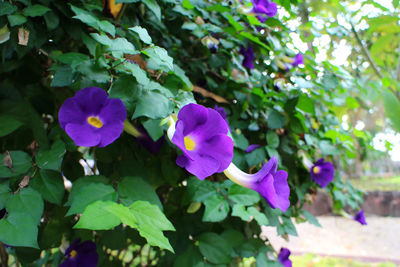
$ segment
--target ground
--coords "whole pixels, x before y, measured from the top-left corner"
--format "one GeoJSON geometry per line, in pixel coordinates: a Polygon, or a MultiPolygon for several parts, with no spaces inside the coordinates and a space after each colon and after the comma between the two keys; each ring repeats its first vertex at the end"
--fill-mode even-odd
{"type": "MultiPolygon", "coordinates": [[[[269,239],[276,251],[282,247],[286,247],[290,249],[294,255],[310,253],[326,256],[325,255],[343,258],[350,258],[367,262],[380,262],[389,261],[400,265],[400,218],[369,216],[366,217],[368,225],[364,226],[352,220],[341,217],[329,216],[322,216],[317,218],[322,226],[321,228],[308,223],[296,224],[298,235],[297,237],[291,236],[289,242],[277,236],[276,228],[270,227],[264,227],[263,232],[269,239]]],[[[331,266],[354,266],[352,265],[328,265],[331,266]]]]}

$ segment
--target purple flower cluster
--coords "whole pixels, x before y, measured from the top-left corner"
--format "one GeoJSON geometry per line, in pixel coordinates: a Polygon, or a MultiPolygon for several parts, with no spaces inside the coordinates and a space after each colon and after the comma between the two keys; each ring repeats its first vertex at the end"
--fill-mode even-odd
{"type": "Polygon", "coordinates": [[[291,253],[289,249],[285,248],[281,248],[281,249],[278,255],[278,259],[281,264],[285,267],[292,267],[292,262],[289,258],[289,257],[291,253]]]}
{"type": "Polygon", "coordinates": [[[272,17],[276,15],[277,13],[277,4],[268,0],[252,0],[253,7],[252,12],[256,13],[257,15],[258,20],[263,23],[266,21],[267,17],[272,17]]]}
{"type": "Polygon", "coordinates": [[[304,59],[302,54],[300,53],[299,53],[293,58],[293,62],[290,64],[294,67],[296,67],[301,64],[304,64],[304,59]]]}
{"type": "Polygon", "coordinates": [[[233,140],[227,135],[228,131],[228,124],[216,110],[195,104],[188,104],[179,111],[178,120],[176,123],[176,129],[171,141],[181,149],[183,154],[178,157],[176,161],[177,164],[202,180],[211,175],[225,170],[232,161],[233,155],[233,140]]]}
{"type": "Polygon", "coordinates": [[[313,181],[323,188],[324,187],[326,187],[329,183],[333,181],[334,177],[334,168],[331,162],[325,162],[323,158],[322,158],[315,162],[314,164],[311,168],[310,171],[311,180],[313,181]]]}
{"type": "Polygon", "coordinates": [[[109,99],[107,93],[102,89],[95,87],[88,87],[77,92],[74,97],[68,98],[60,108],[58,117],[61,126],[74,141],[79,146],[94,147],[92,146],[104,147],[115,141],[121,135],[123,128],[123,122],[125,121],[127,114],[124,104],[120,99],[109,99]]]}
{"type": "Polygon", "coordinates": [[[96,251],[96,244],[92,241],[88,240],[81,243],[79,238],[71,244],[65,252],[66,260],[59,265],[59,267],[78,267],[82,266],[89,267],[96,267],[98,262],[98,255],[96,251]]]}
{"type": "Polygon", "coordinates": [[[367,225],[367,223],[365,217],[364,212],[365,211],[361,210],[352,218],[356,221],[363,225],[367,225]]]}
{"type": "Polygon", "coordinates": [[[253,62],[255,58],[253,49],[252,45],[250,45],[246,48],[244,48],[244,46],[241,47],[239,51],[239,53],[243,55],[244,57],[242,64],[245,67],[250,69],[254,69],[254,64],[253,62]]]}

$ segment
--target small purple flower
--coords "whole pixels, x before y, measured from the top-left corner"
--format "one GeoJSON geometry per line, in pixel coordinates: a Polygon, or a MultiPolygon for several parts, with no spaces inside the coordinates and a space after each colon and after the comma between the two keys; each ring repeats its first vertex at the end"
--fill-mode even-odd
{"type": "Polygon", "coordinates": [[[246,50],[242,45],[239,51],[244,57],[242,64],[245,67],[250,69],[254,69],[254,64],[253,62],[255,58],[254,53],[252,46],[253,45],[249,45],[246,50]]]}
{"type": "Polygon", "coordinates": [[[210,43],[208,46],[209,49],[212,54],[217,53],[218,49],[218,44],[214,43],[210,43]]]}
{"type": "Polygon", "coordinates": [[[219,105],[215,105],[214,107],[214,111],[215,110],[221,115],[224,120],[226,120],[227,119],[227,115],[225,109],[222,107],[217,106],[219,105]]]}
{"type": "Polygon", "coordinates": [[[321,158],[312,166],[310,172],[311,180],[313,181],[322,187],[322,188],[327,186],[334,178],[334,168],[331,162],[324,162],[324,158],[321,158]]]}
{"type": "Polygon", "coordinates": [[[232,163],[224,172],[226,176],[234,182],[240,185],[258,192],[267,202],[273,209],[278,208],[284,212],[285,212],[290,205],[289,197],[290,193],[290,189],[287,182],[287,172],[283,170],[277,171],[277,159],[274,155],[261,169],[261,170],[254,174],[248,174],[243,172],[232,163]]]}
{"type": "Polygon", "coordinates": [[[144,147],[150,152],[155,155],[159,152],[164,142],[164,136],[160,137],[157,141],[154,141],[147,132],[145,128],[141,125],[138,128],[140,134],[136,139],[138,144],[144,147]]]}
{"type": "Polygon", "coordinates": [[[303,55],[300,53],[299,53],[293,58],[293,62],[291,63],[293,67],[296,67],[301,64],[305,64],[304,63],[303,55]]]}
{"type": "Polygon", "coordinates": [[[291,253],[289,249],[285,248],[281,248],[280,253],[279,251],[278,259],[281,264],[285,267],[292,267],[292,262],[289,258],[289,257],[291,253]]]}
{"type": "Polygon", "coordinates": [[[215,173],[224,171],[232,161],[233,155],[233,141],[227,134],[228,130],[228,126],[226,122],[218,112],[213,109],[204,107],[196,104],[187,104],[179,112],[175,132],[171,140],[176,145],[184,152],[176,160],[177,165],[185,169],[202,180],[215,173]]]}
{"type": "Polygon", "coordinates": [[[247,153],[249,153],[260,147],[260,145],[256,144],[252,144],[248,146],[245,151],[247,153]]]}
{"type": "Polygon", "coordinates": [[[92,241],[88,240],[81,243],[79,238],[71,244],[65,252],[66,260],[59,265],[59,267],[78,267],[82,266],[89,267],[96,267],[98,262],[98,255],[96,251],[96,244],[92,241]]]}
{"type": "Polygon", "coordinates": [[[362,210],[361,210],[352,218],[356,221],[363,225],[367,225],[367,223],[364,215],[364,211],[362,210]]]}
{"type": "Polygon", "coordinates": [[[109,99],[107,93],[102,89],[95,87],[88,87],[79,91],[72,97],[67,99],[61,107],[59,111],[59,121],[61,126],[74,141],[79,146],[94,147],[92,146],[104,147],[115,141],[121,135],[123,128],[123,123],[127,117],[126,109],[123,103],[120,99],[109,99]]]}
{"type": "Polygon", "coordinates": [[[277,13],[277,4],[268,0],[252,0],[253,6],[252,12],[253,12],[259,15],[257,17],[259,21],[263,23],[265,22],[267,18],[264,16],[261,15],[267,15],[265,16],[271,17],[275,16],[277,13]]]}

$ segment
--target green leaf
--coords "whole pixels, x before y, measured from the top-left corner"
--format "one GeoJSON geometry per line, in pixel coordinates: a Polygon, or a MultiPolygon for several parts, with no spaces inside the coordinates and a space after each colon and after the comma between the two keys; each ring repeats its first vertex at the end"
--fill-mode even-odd
{"type": "Polygon", "coordinates": [[[230,254],[233,252],[232,248],[228,242],[217,234],[212,232],[208,232],[200,235],[197,239],[199,243],[199,247],[200,251],[205,258],[212,263],[217,264],[228,264],[231,260],[230,254]]]}
{"type": "Polygon", "coordinates": [[[148,91],[143,94],[138,100],[137,106],[134,114],[132,118],[133,119],[143,116],[154,119],[158,119],[166,117],[173,112],[174,103],[168,99],[168,98],[161,94],[153,91],[148,91]]]}
{"type": "Polygon", "coordinates": [[[386,115],[390,120],[392,124],[393,129],[397,131],[398,132],[400,132],[400,116],[399,118],[400,110],[400,102],[397,98],[391,91],[387,90],[383,90],[382,93],[383,101],[385,109],[385,113],[386,115]]]}
{"type": "Polygon", "coordinates": [[[45,6],[37,4],[33,5],[31,5],[24,9],[23,12],[24,15],[27,16],[31,17],[42,16],[46,13],[51,10],[51,9],[45,6]]]}
{"type": "Polygon", "coordinates": [[[155,64],[156,67],[162,67],[166,68],[166,71],[174,71],[173,58],[168,55],[167,51],[163,48],[156,46],[148,48],[141,52],[151,58],[155,64]]]}
{"type": "Polygon", "coordinates": [[[57,56],[56,59],[57,60],[64,64],[70,65],[72,69],[76,69],[74,68],[83,62],[90,59],[90,58],[88,55],[80,53],[74,52],[69,52],[57,56]]]}
{"type": "Polygon", "coordinates": [[[16,15],[8,15],[7,17],[11,27],[20,25],[26,22],[27,22],[27,18],[25,16],[18,14],[14,14],[16,15]]]}
{"type": "Polygon", "coordinates": [[[280,140],[279,142],[279,137],[275,131],[268,131],[266,137],[268,147],[275,148],[276,148],[279,146],[280,140]]]}
{"type": "Polygon", "coordinates": [[[111,39],[106,35],[105,34],[91,33],[92,38],[94,39],[98,42],[106,46],[107,46],[109,51],[119,51],[124,53],[128,53],[133,55],[138,53],[132,43],[131,43],[125,38],[119,38],[111,39]]]}
{"type": "Polygon", "coordinates": [[[7,135],[11,133],[24,124],[12,116],[6,115],[0,115],[0,126],[1,124],[0,131],[0,137],[7,135]]]}
{"type": "Polygon", "coordinates": [[[256,203],[260,201],[260,195],[256,192],[247,188],[234,184],[229,189],[228,193],[229,199],[239,204],[244,205],[251,205],[256,203]]]}
{"type": "Polygon", "coordinates": [[[306,94],[301,94],[299,98],[298,102],[296,106],[299,109],[307,113],[314,114],[315,114],[315,108],[314,103],[311,97],[312,96],[304,95],[306,94]]]}
{"type": "Polygon", "coordinates": [[[36,156],[36,162],[40,168],[45,169],[49,169],[59,171],[61,170],[61,165],[63,158],[63,157],[66,152],[65,145],[61,140],[56,140],[58,141],[54,142],[50,149],[51,150],[47,150],[41,149],[39,150],[36,156]]]}
{"type": "Polygon", "coordinates": [[[128,71],[132,73],[132,74],[136,79],[138,83],[144,86],[146,86],[150,83],[150,79],[147,77],[147,73],[136,64],[135,63],[125,62],[124,65],[128,70],[128,71]]]}
{"type": "Polygon", "coordinates": [[[161,21],[161,11],[160,7],[157,2],[156,0],[142,0],[142,4],[143,2],[155,15],[158,20],[161,21]]]}
{"type": "Polygon", "coordinates": [[[128,29],[138,34],[139,38],[145,43],[147,44],[151,44],[152,42],[152,40],[146,29],[139,26],[135,26],[128,29]]]}
{"type": "Polygon", "coordinates": [[[77,190],[71,191],[68,202],[72,204],[66,215],[67,216],[78,213],[82,213],[88,205],[94,202],[99,200],[106,201],[117,201],[117,194],[114,189],[111,185],[107,185],[100,183],[89,183],[82,186],[77,190]]]}
{"type": "Polygon", "coordinates": [[[178,256],[174,262],[174,263],[173,267],[205,267],[205,264],[201,255],[198,249],[198,248],[193,245],[189,245],[189,246],[184,253],[178,256]]]}
{"type": "Polygon", "coordinates": [[[73,72],[71,67],[69,66],[63,66],[59,68],[58,68],[54,75],[51,84],[52,87],[59,87],[68,86],[72,84],[73,80],[73,72]]]}
{"type": "Polygon", "coordinates": [[[8,182],[3,182],[5,183],[0,183],[0,209],[3,209],[5,206],[8,200],[11,196],[11,188],[10,190],[8,182]]]}
{"type": "Polygon", "coordinates": [[[0,2],[0,16],[9,15],[13,13],[18,10],[17,6],[11,4],[11,3],[4,1],[2,2],[0,2]]]}
{"type": "Polygon", "coordinates": [[[20,192],[11,196],[8,201],[6,205],[6,210],[11,213],[19,212],[24,213],[26,217],[31,217],[36,224],[39,224],[40,220],[42,216],[44,207],[44,203],[41,195],[35,190],[31,188],[23,188],[20,192]]]}
{"type": "Polygon", "coordinates": [[[143,200],[156,205],[163,211],[163,206],[156,193],[153,187],[151,186],[140,177],[124,177],[118,184],[118,191],[120,198],[121,203],[127,206],[131,205],[134,202],[138,200],[143,200]]]}
{"type": "Polygon", "coordinates": [[[235,204],[232,209],[232,216],[235,216],[240,218],[244,221],[248,222],[252,219],[251,218],[250,214],[246,211],[246,207],[244,205],[240,204],[235,204]]]}
{"type": "Polygon", "coordinates": [[[192,202],[193,201],[203,202],[207,199],[218,192],[217,191],[215,185],[215,184],[207,180],[202,181],[197,178],[192,176],[188,179],[187,184],[187,189],[190,196],[192,202]]]}
{"type": "Polygon", "coordinates": [[[204,215],[203,216],[202,221],[207,222],[218,222],[223,220],[227,217],[229,210],[229,204],[227,200],[225,200],[223,196],[219,194],[217,194],[208,198],[204,201],[205,207],[204,215]]]}
{"type": "Polygon", "coordinates": [[[164,132],[162,126],[160,125],[161,121],[162,120],[150,120],[152,119],[148,120],[143,123],[142,124],[152,139],[152,140],[156,142],[160,137],[164,135],[164,132]]]}
{"type": "Polygon", "coordinates": [[[247,210],[247,211],[250,215],[254,217],[254,218],[260,226],[265,225],[265,226],[268,225],[268,220],[266,216],[255,208],[256,207],[249,207],[247,210]]]}
{"type": "Polygon", "coordinates": [[[94,28],[98,30],[101,30],[106,32],[110,34],[114,37],[115,35],[115,26],[108,21],[104,20],[100,20],[94,16],[89,12],[83,9],[71,5],[71,8],[76,15],[76,16],[73,17],[94,28]]]}
{"type": "Polygon", "coordinates": [[[191,4],[190,0],[183,0],[182,4],[185,9],[194,9],[195,6],[191,4]]]}
{"type": "Polygon", "coordinates": [[[263,147],[260,147],[249,153],[245,154],[245,159],[249,166],[253,166],[258,165],[258,164],[263,162],[266,157],[265,150],[263,147]]]}
{"type": "Polygon", "coordinates": [[[153,205],[148,202],[144,201],[135,201],[129,208],[133,214],[137,221],[137,227],[139,232],[141,236],[145,238],[150,245],[157,246],[161,248],[170,250],[172,252],[174,251],[169,242],[167,238],[163,235],[162,231],[169,230],[173,231],[176,229],[174,227],[157,206],[153,205]]]}
{"type": "Polygon", "coordinates": [[[127,109],[128,113],[132,114],[134,110],[136,101],[138,99],[140,92],[141,94],[141,89],[138,84],[136,80],[136,79],[131,76],[123,75],[114,82],[109,93],[110,98],[117,98],[121,99],[124,103],[124,104],[127,109]]]}
{"type": "Polygon", "coordinates": [[[184,70],[178,66],[179,65],[174,64],[174,74],[178,77],[179,77],[182,82],[184,83],[185,87],[183,89],[187,90],[191,90],[193,86],[189,79],[186,75],[184,70]]]}
{"type": "Polygon", "coordinates": [[[32,160],[30,156],[26,153],[22,151],[9,151],[10,154],[4,153],[5,154],[1,154],[0,153],[3,164],[0,164],[0,178],[12,177],[15,176],[26,173],[31,167],[32,165],[32,160]]]}
{"type": "Polygon", "coordinates": [[[65,192],[64,183],[63,179],[60,173],[55,171],[49,170],[40,170],[34,177],[34,178],[30,180],[30,185],[39,192],[40,192],[44,199],[54,204],[61,205],[62,200],[65,192]]]}
{"type": "Polygon", "coordinates": [[[106,230],[111,229],[119,225],[122,221],[126,224],[132,227],[135,227],[136,221],[129,209],[129,208],[115,202],[109,201],[97,201],[87,206],[77,224],[72,228],[80,228],[94,230],[106,230]]]}
{"type": "Polygon", "coordinates": [[[319,227],[322,227],[317,218],[307,211],[303,209],[302,214],[306,220],[310,223],[319,227]]]}
{"type": "Polygon", "coordinates": [[[271,112],[270,112],[267,120],[268,126],[271,129],[275,129],[282,128],[285,124],[286,120],[284,116],[280,113],[275,110],[271,110],[271,112]]]}
{"type": "Polygon", "coordinates": [[[36,221],[32,217],[28,216],[26,211],[21,212],[10,212],[7,217],[0,220],[0,241],[10,246],[18,246],[38,248],[37,240],[38,230],[36,221]]]}

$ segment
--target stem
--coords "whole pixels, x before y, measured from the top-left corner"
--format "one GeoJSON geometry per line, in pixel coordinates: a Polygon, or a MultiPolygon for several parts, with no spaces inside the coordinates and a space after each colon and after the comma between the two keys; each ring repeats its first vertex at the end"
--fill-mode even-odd
{"type": "Polygon", "coordinates": [[[0,242],[0,252],[1,266],[3,267],[7,267],[8,265],[8,255],[5,248],[4,244],[0,242]]]}
{"type": "Polygon", "coordinates": [[[129,134],[137,138],[143,135],[139,132],[139,130],[134,127],[128,120],[125,120],[123,124],[124,125],[123,130],[129,134]]]}
{"type": "Polygon", "coordinates": [[[374,71],[377,76],[381,79],[383,78],[383,77],[378,69],[377,65],[376,64],[372,58],[367,48],[363,43],[352,22],[350,21],[349,21],[352,31],[355,36],[357,41],[361,48],[364,54],[374,71]]]}
{"type": "MultiPolygon", "coordinates": [[[[399,56],[398,63],[396,69],[395,78],[398,82],[400,79],[400,54],[399,56]]],[[[400,45],[398,49],[400,52],[400,45]]]]}

